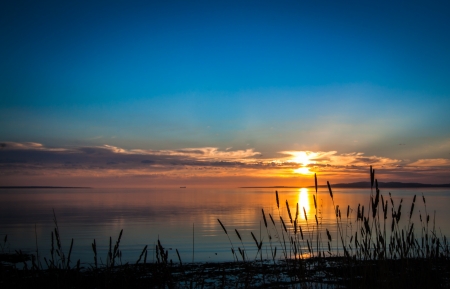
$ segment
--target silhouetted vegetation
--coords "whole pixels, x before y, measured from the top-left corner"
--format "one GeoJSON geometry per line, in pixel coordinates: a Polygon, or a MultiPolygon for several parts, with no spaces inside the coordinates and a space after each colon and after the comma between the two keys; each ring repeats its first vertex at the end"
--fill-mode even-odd
{"type": "Polygon", "coordinates": [[[359,204],[357,209],[348,206],[342,210],[334,201],[332,186],[327,182],[328,192],[332,202],[335,221],[333,229],[322,224],[318,207],[318,185],[315,177],[315,192],[313,196],[315,215],[313,220],[309,220],[305,210],[296,205],[294,213],[286,199],[285,203],[287,214],[283,220],[279,193],[275,193],[278,216],[261,212],[266,234],[264,238],[259,239],[251,232],[255,250],[246,250],[239,230],[230,231],[219,218],[218,223],[228,238],[233,262],[211,263],[183,263],[178,250],[174,259],[169,258],[169,254],[159,239],[154,249],[156,260],[150,264],[147,260],[148,246],[143,248],[135,263],[122,264],[120,246],[123,230],[114,243],[111,237],[105,264],[98,255],[96,241],[92,242],[93,262],[87,267],[80,266],[80,260],[74,263],[71,259],[73,239],[67,254],[62,250],[57,220],[54,214],[54,230],[51,234],[50,258],[40,259],[38,248],[34,254],[24,254],[20,251],[7,252],[7,235],[1,244],[0,265],[1,288],[24,288],[35,287],[58,288],[262,288],[446,288],[450,286],[449,248],[447,238],[438,233],[426,207],[425,196],[413,197],[411,205],[406,208],[402,199],[396,204],[391,195],[383,195],[379,189],[374,170],[370,168],[370,184],[369,207],[359,204]],[[424,215],[419,211],[420,224],[415,226],[412,217],[420,201],[424,209],[424,215]],[[236,234],[240,242],[234,245],[229,234],[236,234]],[[263,258],[263,248],[267,248],[271,258],[263,258]],[[303,212],[305,222],[301,224],[299,217],[303,212]]]}

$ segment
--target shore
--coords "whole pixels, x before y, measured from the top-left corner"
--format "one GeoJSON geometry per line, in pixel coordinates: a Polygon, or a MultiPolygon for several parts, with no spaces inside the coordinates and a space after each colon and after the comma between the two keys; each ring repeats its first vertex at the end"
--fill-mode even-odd
{"type": "Polygon", "coordinates": [[[43,270],[36,267],[18,269],[12,264],[1,262],[0,272],[2,288],[28,288],[32,287],[53,288],[398,288],[448,288],[450,284],[450,260],[446,258],[421,259],[373,260],[360,261],[343,257],[326,257],[273,262],[268,260],[243,262],[209,263],[179,264],[171,260],[148,264],[139,263],[97,268],[92,264],[88,266],[75,266],[71,268],[56,268],[43,270]]]}

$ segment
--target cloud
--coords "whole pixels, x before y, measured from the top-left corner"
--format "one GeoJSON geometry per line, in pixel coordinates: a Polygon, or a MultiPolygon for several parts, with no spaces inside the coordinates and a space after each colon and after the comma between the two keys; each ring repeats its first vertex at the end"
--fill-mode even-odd
{"type": "Polygon", "coordinates": [[[414,162],[409,164],[408,166],[415,167],[413,166],[422,167],[435,167],[446,166],[450,166],[450,159],[438,158],[434,159],[420,159],[414,162]]]}
{"type": "Polygon", "coordinates": [[[147,150],[137,149],[127,150],[109,145],[105,145],[97,148],[104,148],[111,151],[115,153],[141,155],[168,156],[177,156],[182,157],[193,158],[199,160],[243,160],[260,154],[259,152],[255,152],[253,149],[239,150],[232,151],[231,148],[227,148],[223,151],[216,147],[191,148],[187,148],[176,150],[147,150]]]}
{"type": "Polygon", "coordinates": [[[379,175],[381,167],[387,173],[401,175],[404,179],[411,175],[415,178],[427,175],[433,166],[434,176],[444,173],[439,167],[450,165],[450,159],[423,159],[411,163],[407,161],[379,156],[367,156],[361,152],[340,154],[336,151],[281,151],[278,158],[263,158],[261,153],[252,148],[243,150],[228,148],[222,149],[215,147],[183,148],[172,150],[158,150],[126,149],[111,145],[53,148],[37,143],[26,143],[0,142],[0,183],[4,183],[13,176],[21,177],[38,176],[65,178],[78,177],[101,178],[132,177],[143,177],[155,180],[182,179],[196,178],[201,179],[233,178],[237,177],[283,179],[293,178],[298,179],[299,168],[306,167],[312,172],[331,178],[337,178],[345,174],[359,180],[366,178],[369,164],[377,168],[379,175]]]}
{"type": "MultiPolygon", "coordinates": [[[[50,148],[38,143],[24,143],[2,142],[0,152],[0,161],[4,169],[6,164],[12,166],[22,164],[29,166],[47,168],[54,167],[87,169],[92,168],[103,169],[112,164],[117,168],[133,170],[142,168],[157,167],[161,170],[173,166],[204,167],[215,167],[219,168],[234,167],[253,169],[292,169],[304,166],[320,168],[327,167],[337,168],[350,166],[366,168],[370,165],[376,166],[395,167],[406,164],[405,161],[377,156],[367,156],[361,152],[340,154],[336,151],[280,151],[281,157],[268,159],[262,157],[261,153],[253,149],[233,150],[229,147],[223,150],[216,147],[184,148],[175,150],[158,150],[126,149],[110,145],[86,147],[58,148],[50,148]]],[[[421,160],[410,165],[423,166],[432,160],[421,160]]],[[[433,162],[443,166],[446,160],[438,159],[433,162]]]]}
{"type": "Polygon", "coordinates": [[[403,163],[402,160],[387,158],[388,157],[370,156],[366,156],[361,152],[357,152],[342,154],[338,154],[337,151],[329,151],[325,152],[321,151],[316,152],[310,151],[281,151],[280,153],[288,156],[283,158],[284,161],[289,162],[301,163],[304,162],[303,157],[308,159],[309,166],[313,165],[320,166],[328,166],[328,165],[337,167],[346,166],[362,166],[366,168],[370,165],[385,166],[396,166],[403,163]],[[298,158],[300,154],[301,158],[298,158]]]}
{"type": "Polygon", "coordinates": [[[0,150],[32,150],[59,151],[63,151],[66,149],[60,148],[47,148],[42,145],[43,144],[32,142],[25,142],[21,143],[11,142],[0,142],[0,150]]]}
{"type": "Polygon", "coordinates": [[[252,149],[240,150],[222,150],[214,147],[192,148],[187,148],[176,150],[160,150],[124,149],[119,147],[108,145],[89,147],[55,148],[50,148],[38,143],[22,143],[2,142],[0,152],[0,163],[3,170],[13,167],[19,168],[17,164],[26,164],[22,166],[36,169],[41,168],[59,168],[63,169],[67,168],[90,169],[94,168],[103,169],[108,165],[114,165],[118,168],[132,170],[142,167],[156,166],[160,169],[166,167],[183,165],[192,167],[203,166],[222,167],[254,165],[258,165],[252,157],[256,156],[261,154],[252,149]]]}

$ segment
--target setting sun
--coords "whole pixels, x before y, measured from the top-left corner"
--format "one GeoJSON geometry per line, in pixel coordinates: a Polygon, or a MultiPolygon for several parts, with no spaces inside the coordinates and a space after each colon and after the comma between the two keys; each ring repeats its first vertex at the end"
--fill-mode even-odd
{"type": "Polygon", "coordinates": [[[295,173],[302,174],[308,174],[312,173],[310,172],[308,167],[301,167],[299,168],[294,170],[295,173]]]}
{"type": "Polygon", "coordinates": [[[309,164],[313,163],[311,160],[315,155],[316,154],[308,151],[289,151],[283,153],[289,154],[293,157],[288,161],[303,165],[302,166],[296,169],[294,169],[294,173],[303,174],[311,174],[308,167],[309,164]]]}

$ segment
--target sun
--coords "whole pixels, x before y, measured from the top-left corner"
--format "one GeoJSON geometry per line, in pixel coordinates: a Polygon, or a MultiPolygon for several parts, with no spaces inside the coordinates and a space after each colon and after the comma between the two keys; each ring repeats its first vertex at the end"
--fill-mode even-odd
{"type": "Polygon", "coordinates": [[[308,165],[312,163],[311,161],[308,153],[304,151],[300,151],[298,152],[292,152],[290,153],[294,156],[293,157],[290,161],[302,165],[302,167],[295,169],[294,168],[294,173],[302,174],[307,175],[312,173],[309,170],[308,165]]]}
{"type": "Polygon", "coordinates": [[[310,172],[308,167],[302,167],[295,169],[294,172],[300,174],[308,174],[312,173],[310,172]]]}
{"type": "Polygon", "coordinates": [[[310,165],[317,163],[314,161],[318,155],[319,154],[311,151],[282,151],[281,153],[288,155],[290,155],[290,157],[285,160],[295,167],[296,167],[293,171],[293,172],[298,174],[309,175],[313,173],[309,170],[310,165]]]}

